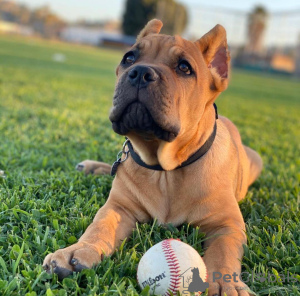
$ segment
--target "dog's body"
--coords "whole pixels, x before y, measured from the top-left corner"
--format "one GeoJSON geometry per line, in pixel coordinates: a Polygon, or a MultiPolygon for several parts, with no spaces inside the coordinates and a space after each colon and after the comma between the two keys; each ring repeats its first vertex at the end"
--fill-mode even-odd
{"type": "MultiPolygon", "coordinates": [[[[213,103],[219,93],[227,88],[229,58],[224,29],[219,25],[195,43],[176,37],[157,35],[162,25],[160,21],[152,20],[143,30],[130,54],[137,50],[138,54],[126,55],[117,71],[119,80],[116,89],[113,108],[110,117],[115,131],[128,137],[134,149],[148,165],[159,164],[166,170],[162,171],[150,170],[139,165],[130,156],[118,168],[109,197],[105,205],[100,209],[95,218],[77,244],[48,255],[44,262],[45,268],[50,271],[50,265],[61,278],[73,271],[78,271],[84,268],[89,268],[100,262],[103,254],[109,255],[120,245],[121,241],[130,235],[137,222],[147,222],[154,218],[160,223],[171,223],[176,226],[186,222],[199,227],[207,236],[205,243],[206,252],[204,257],[209,273],[209,295],[250,295],[243,289],[247,286],[241,281],[225,282],[221,280],[213,283],[212,272],[220,272],[226,274],[240,273],[243,250],[242,245],[246,243],[245,226],[237,202],[245,196],[249,185],[257,178],[262,168],[262,162],[258,154],[249,148],[242,145],[241,139],[237,129],[229,120],[221,116],[216,121],[213,103]],[[176,169],[203,145],[213,132],[215,123],[217,129],[216,136],[210,148],[203,157],[183,168],[176,169]],[[179,66],[173,70],[172,64],[179,66]]],[[[110,166],[99,162],[85,161],[79,165],[87,173],[101,174],[109,172],[110,166]]]]}

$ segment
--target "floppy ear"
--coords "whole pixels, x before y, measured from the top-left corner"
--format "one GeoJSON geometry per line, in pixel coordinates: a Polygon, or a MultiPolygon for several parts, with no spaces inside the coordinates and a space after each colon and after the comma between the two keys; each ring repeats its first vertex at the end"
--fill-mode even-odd
{"type": "Polygon", "coordinates": [[[154,20],[149,21],[139,34],[137,37],[137,41],[138,40],[148,35],[154,34],[158,34],[160,31],[163,25],[162,21],[161,21],[157,19],[152,19],[154,20]]]}
{"type": "Polygon", "coordinates": [[[213,77],[214,87],[217,91],[224,91],[227,87],[228,83],[229,67],[230,56],[227,43],[226,36],[226,32],[223,26],[217,24],[215,27],[194,43],[199,47],[201,51],[205,61],[213,77]]]}

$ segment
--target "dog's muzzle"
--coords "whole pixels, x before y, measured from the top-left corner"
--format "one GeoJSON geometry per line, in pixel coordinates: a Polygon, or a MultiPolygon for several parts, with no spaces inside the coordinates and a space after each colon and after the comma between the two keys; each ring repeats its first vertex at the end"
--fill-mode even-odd
{"type": "Polygon", "coordinates": [[[139,134],[146,139],[152,139],[155,137],[164,141],[171,142],[175,139],[178,134],[178,131],[169,131],[165,130],[156,123],[148,110],[145,105],[137,101],[127,106],[121,116],[118,120],[114,120],[111,118],[113,130],[117,133],[121,135],[126,135],[130,131],[134,131],[139,134]]]}

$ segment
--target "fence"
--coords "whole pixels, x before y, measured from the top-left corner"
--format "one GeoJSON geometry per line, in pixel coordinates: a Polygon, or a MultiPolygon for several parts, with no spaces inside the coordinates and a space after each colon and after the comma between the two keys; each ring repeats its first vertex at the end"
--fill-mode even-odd
{"type": "MultiPolygon", "coordinates": [[[[249,13],[248,12],[230,9],[211,7],[207,7],[200,5],[194,5],[189,8],[189,15],[190,19],[187,32],[194,37],[199,37],[208,31],[218,23],[223,25],[226,29],[229,44],[233,46],[238,46],[246,43],[247,35],[247,26],[249,13]]],[[[264,44],[268,47],[276,46],[277,47],[295,47],[300,41],[300,2],[299,4],[299,9],[292,11],[269,13],[264,39],[264,44]]]]}

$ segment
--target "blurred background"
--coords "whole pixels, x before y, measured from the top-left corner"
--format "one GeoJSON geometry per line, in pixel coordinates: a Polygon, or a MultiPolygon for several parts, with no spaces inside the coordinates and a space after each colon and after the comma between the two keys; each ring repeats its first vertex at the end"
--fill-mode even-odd
{"type": "MultiPolygon", "coordinates": [[[[300,77],[300,4],[297,0],[276,1],[268,0],[257,2],[256,0],[240,1],[231,0],[227,1],[165,0],[116,0],[102,1],[89,0],[81,1],[63,0],[22,0],[18,1],[0,0],[0,34],[18,34],[30,37],[40,37],[50,39],[57,39],[67,42],[85,44],[97,47],[105,47],[117,49],[123,49],[133,44],[137,34],[147,21],[155,17],[163,20],[164,24],[163,33],[172,34],[182,34],[185,38],[193,40],[200,37],[218,23],[226,27],[231,53],[233,66],[251,70],[278,73],[294,77],[300,77]]],[[[53,57],[58,61],[64,61],[64,56],[59,54],[53,57]]]]}

